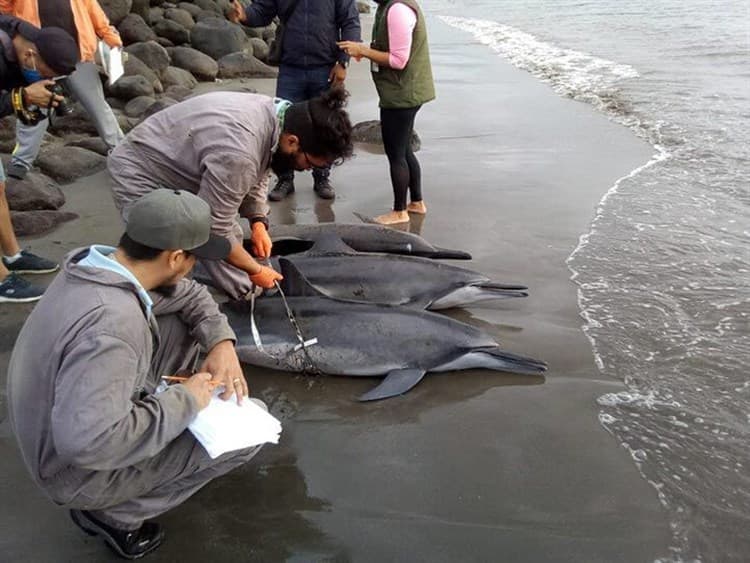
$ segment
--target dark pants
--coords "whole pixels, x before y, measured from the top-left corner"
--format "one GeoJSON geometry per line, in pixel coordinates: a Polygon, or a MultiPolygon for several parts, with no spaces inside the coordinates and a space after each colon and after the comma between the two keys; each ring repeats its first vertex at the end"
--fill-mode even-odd
{"type": "Polygon", "coordinates": [[[385,151],[389,162],[391,179],[394,196],[394,203],[393,208],[396,212],[405,210],[407,205],[407,192],[412,202],[422,201],[421,184],[421,169],[418,161],[411,148],[410,142],[416,115],[421,106],[412,108],[394,109],[380,108],[381,128],[385,151]]]}
{"type": "MultiPolygon", "coordinates": [[[[308,100],[321,94],[330,88],[329,77],[332,66],[320,66],[305,68],[286,65],[280,65],[277,83],[276,96],[294,103],[308,100]]],[[[312,169],[315,180],[320,180],[328,178],[330,171],[330,167],[312,169]]],[[[282,179],[293,180],[294,171],[292,170],[278,178],[282,179]]]]}

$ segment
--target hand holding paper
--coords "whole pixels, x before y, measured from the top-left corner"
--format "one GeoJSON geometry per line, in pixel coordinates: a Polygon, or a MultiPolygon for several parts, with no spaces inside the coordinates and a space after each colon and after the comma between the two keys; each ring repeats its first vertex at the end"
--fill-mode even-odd
{"type": "Polygon", "coordinates": [[[114,47],[110,48],[105,42],[99,40],[98,47],[99,57],[104,70],[108,77],[108,83],[111,87],[124,73],[123,58],[123,53],[121,47],[114,47]]]}

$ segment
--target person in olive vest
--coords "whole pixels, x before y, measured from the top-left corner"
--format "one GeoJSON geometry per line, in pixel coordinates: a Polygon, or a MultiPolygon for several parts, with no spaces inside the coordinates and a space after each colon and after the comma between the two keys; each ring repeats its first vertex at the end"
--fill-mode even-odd
{"type": "Polygon", "coordinates": [[[371,46],[367,47],[362,43],[347,41],[337,42],[340,48],[358,61],[363,57],[370,60],[373,79],[379,96],[381,127],[385,151],[389,161],[394,197],[393,211],[374,218],[377,223],[388,225],[409,222],[409,213],[426,214],[426,209],[421,190],[421,167],[410,145],[415,117],[421,105],[436,98],[430,60],[426,27],[422,11],[414,0],[376,0],[378,6],[375,16],[371,46]],[[410,200],[407,206],[407,194],[410,200]]]}

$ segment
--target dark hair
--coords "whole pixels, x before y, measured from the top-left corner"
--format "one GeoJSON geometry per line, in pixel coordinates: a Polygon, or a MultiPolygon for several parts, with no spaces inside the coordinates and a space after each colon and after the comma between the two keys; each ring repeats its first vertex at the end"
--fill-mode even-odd
{"type": "Polygon", "coordinates": [[[138,261],[151,261],[157,258],[163,251],[163,250],[150,247],[137,242],[130,238],[128,234],[124,233],[121,237],[119,242],[118,247],[122,249],[129,258],[138,261]]]}
{"type": "MultiPolygon", "coordinates": [[[[129,258],[138,261],[151,261],[157,258],[164,250],[147,246],[133,240],[127,233],[123,233],[117,246],[122,249],[129,258]]],[[[187,257],[191,256],[191,252],[183,249],[183,253],[187,257]]]]}
{"type": "Polygon", "coordinates": [[[300,141],[300,147],[303,151],[332,160],[338,165],[353,154],[352,134],[352,126],[348,114],[344,109],[349,93],[342,88],[337,87],[329,90],[319,96],[306,101],[292,104],[286,112],[284,122],[284,132],[296,135],[300,141]]]}

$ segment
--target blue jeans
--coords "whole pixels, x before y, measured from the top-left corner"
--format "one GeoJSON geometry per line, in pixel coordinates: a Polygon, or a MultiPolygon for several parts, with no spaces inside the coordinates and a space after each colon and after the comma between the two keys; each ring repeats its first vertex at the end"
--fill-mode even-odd
{"type": "MultiPolygon", "coordinates": [[[[332,66],[318,66],[305,68],[286,65],[280,65],[276,91],[276,96],[290,101],[294,103],[308,100],[317,96],[328,90],[330,86],[329,77],[332,66]]],[[[313,177],[318,181],[328,178],[330,171],[330,167],[313,169],[313,177]]],[[[278,179],[293,180],[294,171],[291,171],[278,179]]]]}

